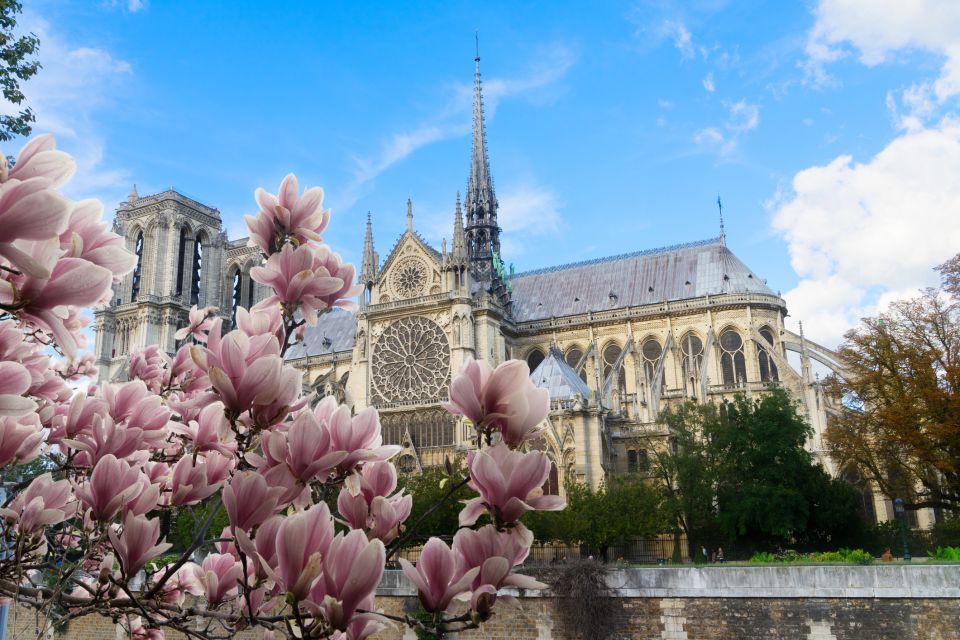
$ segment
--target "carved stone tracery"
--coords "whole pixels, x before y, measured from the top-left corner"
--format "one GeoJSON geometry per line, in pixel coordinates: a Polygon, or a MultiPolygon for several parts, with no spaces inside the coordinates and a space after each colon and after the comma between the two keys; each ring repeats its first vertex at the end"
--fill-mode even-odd
{"type": "Polygon", "coordinates": [[[376,342],[373,357],[373,382],[375,389],[385,402],[432,402],[440,400],[449,380],[450,350],[447,338],[443,330],[433,321],[420,315],[400,319],[387,327],[376,342]]]}

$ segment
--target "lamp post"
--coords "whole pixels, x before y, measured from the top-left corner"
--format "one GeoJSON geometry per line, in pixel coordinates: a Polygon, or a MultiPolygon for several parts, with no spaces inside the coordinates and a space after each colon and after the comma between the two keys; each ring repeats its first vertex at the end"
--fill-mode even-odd
{"type": "Polygon", "coordinates": [[[911,557],[907,542],[906,527],[906,516],[904,506],[904,502],[902,498],[896,498],[894,501],[894,507],[895,515],[898,519],[900,523],[901,538],[903,547],[903,559],[908,562],[911,561],[911,557]]]}

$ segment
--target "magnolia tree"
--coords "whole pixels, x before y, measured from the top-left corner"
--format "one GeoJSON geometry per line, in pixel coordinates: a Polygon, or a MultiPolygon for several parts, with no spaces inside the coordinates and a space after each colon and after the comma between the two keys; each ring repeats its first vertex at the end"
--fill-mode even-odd
{"type": "Polygon", "coordinates": [[[262,252],[262,265],[251,270],[252,279],[272,289],[272,295],[249,310],[237,309],[236,328],[224,334],[216,308],[192,309],[177,338],[187,343],[171,356],[155,345],[129,357],[128,382],[91,384],[81,392],[73,382],[95,372],[92,354],[81,355],[88,318],[80,310],[109,302],[112,285],[133,268],[134,258],[102,221],[102,206],[94,200],[70,202],[57,191],[75,170],[73,160],[46,135],[28,142],[12,168],[0,157],[0,457],[9,496],[0,509],[0,598],[40,611],[47,624],[99,613],[119,622],[130,637],[158,639],[170,628],[192,638],[227,638],[244,628],[261,628],[264,637],[362,639],[389,624],[401,623],[441,632],[474,628],[490,617],[503,588],[543,588],[536,580],[513,572],[529,553],[533,535],[519,522],[525,511],[563,509],[563,501],[540,490],[550,470],[544,453],[524,450],[548,411],[548,393],[531,385],[526,363],[509,360],[493,370],[486,362],[469,361],[451,383],[446,410],[469,421],[476,432],[477,450],[468,456],[468,477],[452,479],[447,497],[466,484],[479,494],[464,505],[451,546],[436,538],[427,541],[416,565],[398,560],[429,616],[391,616],[379,611],[374,594],[387,564],[416,532],[417,523],[407,523],[412,497],[396,490],[397,472],[391,460],[400,447],[383,445],[377,411],[369,407],[355,414],[328,397],[311,408],[311,398],[302,394],[302,373],[284,362],[284,353],[332,306],[352,307],[354,270],[320,240],[329,219],[319,187],[300,192],[295,176],[286,176],[276,195],[257,189],[258,214],[247,217],[251,243],[262,252]],[[161,532],[174,510],[203,502],[208,508],[187,549],[173,555],[161,532]],[[16,485],[15,467],[43,455],[51,471],[16,485]],[[221,532],[209,530],[221,508],[230,522],[221,532]]]}

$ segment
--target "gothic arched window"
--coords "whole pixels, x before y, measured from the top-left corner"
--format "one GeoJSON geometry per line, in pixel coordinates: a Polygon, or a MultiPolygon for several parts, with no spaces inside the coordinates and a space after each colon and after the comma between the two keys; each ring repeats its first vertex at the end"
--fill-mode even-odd
{"type": "Polygon", "coordinates": [[[143,259],[144,239],[143,231],[140,231],[137,236],[135,247],[136,265],[132,277],[131,303],[137,300],[141,285],[143,259]]]}
{"type": "Polygon", "coordinates": [[[237,308],[241,306],[241,293],[242,279],[240,270],[237,268],[234,273],[233,277],[233,281],[231,305],[231,323],[234,328],[236,325],[237,308]]]}
{"type": "Polygon", "coordinates": [[[727,386],[742,386],[746,381],[745,359],[743,349],[743,341],[739,333],[733,329],[727,329],[720,334],[719,344],[721,352],[720,361],[723,384],[727,386]]]}
{"type": "Polygon", "coordinates": [[[185,270],[185,266],[186,249],[188,238],[188,228],[182,227],[179,234],[178,255],[176,282],[176,287],[175,292],[177,296],[183,293],[185,270]]]}
{"type": "Polygon", "coordinates": [[[249,268],[245,275],[247,282],[247,304],[248,308],[253,306],[257,301],[255,298],[255,281],[249,276],[249,268]]]}
{"type": "MultiPolygon", "coordinates": [[[[645,376],[648,384],[653,384],[657,365],[663,353],[663,348],[657,339],[652,337],[644,341],[641,347],[641,353],[643,360],[645,376]]],[[[662,378],[665,377],[665,369],[662,373],[662,378]]]]}
{"type": "Polygon", "coordinates": [[[531,373],[536,370],[545,358],[544,354],[539,348],[535,348],[527,354],[526,360],[531,373]]]}
{"type": "Polygon", "coordinates": [[[559,495],[559,474],[558,469],[555,463],[551,462],[550,471],[548,477],[542,486],[542,490],[545,495],[559,495]]]}
{"type": "MultiPolygon", "coordinates": [[[[602,353],[603,367],[603,374],[604,382],[610,376],[614,366],[616,365],[622,353],[621,347],[616,342],[610,342],[604,348],[602,353]]],[[[617,372],[617,386],[621,394],[625,393],[626,383],[625,371],[622,363],[617,372]]]]}
{"type": "Polygon", "coordinates": [[[198,305],[200,297],[202,269],[202,237],[200,233],[195,236],[193,263],[191,274],[191,304],[198,305]]]}
{"type": "MultiPolygon", "coordinates": [[[[778,371],[777,367],[766,346],[758,342],[758,364],[761,381],[766,382],[775,381],[779,380],[778,371]]],[[[774,344],[773,333],[769,327],[762,327],[759,332],[764,339],[772,345],[774,344]]]]}
{"type": "Polygon", "coordinates": [[[684,380],[689,381],[692,377],[695,381],[699,376],[700,369],[703,361],[703,344],[700,338],[691,332],[686,334],[681,341],[682,365],[684,380]]]}
{"type": "MultiPolygon", "coordinates": [[[[565,356],[565,360],[568,365],[575,370],[577,366],[583,358],[584,353],[579,347],[574,346],[567,350],[565,356]]],[[[584,366],[579,373],[580,378],[585,382],[587,382],[586,366],[584,366]]]]}

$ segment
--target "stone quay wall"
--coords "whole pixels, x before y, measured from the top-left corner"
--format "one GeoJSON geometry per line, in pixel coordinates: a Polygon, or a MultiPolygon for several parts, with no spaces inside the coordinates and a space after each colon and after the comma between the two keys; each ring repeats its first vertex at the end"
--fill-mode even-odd
{"type": "MultiPolygon", "coordinates": [[[[960,640],[960,565],[921,564],[913,565],[740,567],[733,566],[638,568],[611,570],[607,582],[614,601],[607,636],[613,640],[745,640],[749,639],[806,640],[960,640]]],[[[557,612],[565,603],[548,592],[519,594],[519,608],[497,605],[494,617],[479,629],[447,637],[462,640],[574,640],[577,632],[564,626],[557,612]]],[[[400,571],[388,571],[378,591],[378,604],[385,613],[400,615],[417,611],[416,593],[400,571]]],[[[117,639],[116,627],[105,619],[90,617],[73,622],[62,637],[66,640],[117,639]]],[[[32,613],[21,612],[16,629],[8,628],[8,638],[37,637],[20,633],[36,627],[32,613]]],[[[378,640],[416,640],[414,631],[397,626],[375,635],[378,640]]],[[[237,639],[262,638],[262,634],[251,630],[238,635],[237,639]]]]}

